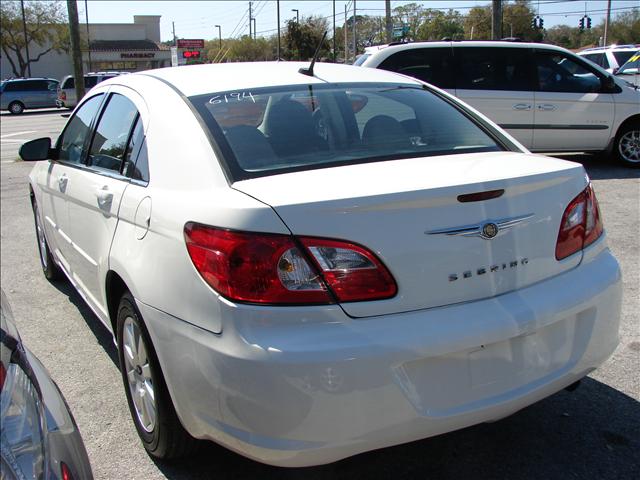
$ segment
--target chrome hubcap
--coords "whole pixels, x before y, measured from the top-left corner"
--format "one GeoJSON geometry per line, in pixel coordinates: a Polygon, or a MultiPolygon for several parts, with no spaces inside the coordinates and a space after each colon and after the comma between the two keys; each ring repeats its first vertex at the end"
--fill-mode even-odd
{"type": "Polygon", "coordinates": [[[18,104],[14,104],[12,105],[11,106],[11,112],[16,113],[18,113],[22,111],[22,109],[20,105],[18,104]]]}
{"type": "Polygon", "coordinates": [[[36,221],[36,229],[39,245],[39,249],[40,257],[43,267],[46,269],[48,265],[47,254],[47,247],[43,229],[41,224],[38,209],[37,211],[37,207],[34,212],[36,221]]]}
{"type": "Polygon", "coordinates": [[[635,163],[640,161],[640,130],[632,130],[627,132],[621,137],[618,145],[619,151],[624,160],[635,163]]]}
{"type": "Polygon", "coordinates": [[[124,358],[125,368],[129,389],[139,422],[143,429],[147,432],[153,432],[156,422],[156,407],[153,381],[145,344],[138,326],[132,317],[127,317],[124,322],[123,337],[124,358]]]}

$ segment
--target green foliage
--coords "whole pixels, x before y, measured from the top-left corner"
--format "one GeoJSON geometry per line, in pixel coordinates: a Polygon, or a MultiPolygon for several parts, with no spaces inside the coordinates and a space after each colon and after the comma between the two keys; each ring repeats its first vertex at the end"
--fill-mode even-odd
{"type": "Polygon", "coordinates": [[[34,63],[51,51],[69,51],[69,33],[65,11],[59,2],[25,2],[24,6],[26,23],[27,43],[31,48],[29,61],[27,62],[21,9],[20,2],[14,1],[1,1],[0,6],[0,47],[12,67],[13,72],[16,77],[24,77],[27,73],[28,64],[34,63]],[[34,45],[41,47],[42,51],[34,56],[34,45]]]}
{"type": "Polygon", "coordinates": [[[425,17],[423,23],[417,28],[417,37],[421,40],[441,40],[444,38],[449,38],[453,40],[460,40],[464,39],[464,18],[461,13],[451,9],[447,12],[431,9],[425,10],[425,17]]]}
{"type": "MultiPolygon", "coordinates": [[[[290,60],[310,60],[313,56],[317,47],[320,42],[325,31],[329,31],[328,22],[325,18],[318,16],[301,17],[300,23],[293,19],[287,21],[286,28],[283,38],[284,52],[283,58],[290,60]]],[[[319,56],[325,57],[330,55],[330,43],[325,39],[321,48],[319,56]]]]}

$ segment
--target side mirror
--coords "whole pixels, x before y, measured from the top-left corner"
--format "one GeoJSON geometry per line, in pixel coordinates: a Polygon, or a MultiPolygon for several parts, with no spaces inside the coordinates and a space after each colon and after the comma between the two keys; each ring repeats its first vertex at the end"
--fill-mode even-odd
{"type": "Polygon", "coordinates": [[[53,157],[53,152],[51,148],[51,140],[49,137],[45,137],[26,142],[20,147],[19,152],[20,157],[25,161],[34,161],[45,160],[53,157]]]}
{"type": "Polygon", "coordinates": [[[601,80],[602,92],[605,93],[616,93],[618,92],[618,88],[613,76],[609,75],[608,75],[601,80]]]}

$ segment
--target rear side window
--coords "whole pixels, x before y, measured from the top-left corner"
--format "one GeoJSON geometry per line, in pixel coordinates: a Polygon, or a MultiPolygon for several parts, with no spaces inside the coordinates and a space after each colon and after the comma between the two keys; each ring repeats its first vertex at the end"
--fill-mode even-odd
{"type": "Polygon", "coordinates": [[[144,142],[144,132],[142,119],[138,116],[125,156],[125,168],[123,172],[125,176],[144,182],[149,182],[148,157],[146,146],[144,142]]]}
{"type": "Polygon", "coordinates": [[[98,82],[98,77],[92,76],[85,76],[84,79],[85,88],[89,89],[95,86],[98,82]]]}
{"type": "Polygon", "coordinates": [[[275,87],[235,92],[225,92],[189,97],[191,101],[202,116],[221,151],[227,170],[235,180],[292,171],[387,160],[502,150],[506,148],[484,127],[472,119],[460,109],[438,95],[416,84],[390,84],[333,84],[275,87]],[[264,109],[262,115],[255,115],[264,109]]]}
{"type": "Polygon", "coordinates": [[[22,86],[20,85],[24,82],[7,82],[4,87],[3,91],[6,92],[13,92],[23,90],[22,86]]]}
{"type": "Polygon", "coordinates": [[[63,89],[71,89],[75,88],[75,82],[73,77],[69,77],[63,81],[63,83],[61,87],[63,89]]]}
{"type": "Polygon", "coordinates": [[[474,90],[493,90],[528,91],[533,90],[532,73],[530,66],[528,50],[519,48],[501,48],[467,47],[454,49],[454,57],[456,68],[456,88],[474,90]]]}
{"type": "Polygon", "coordinates": [[[453,59],[450,47],[444,47],[442,48],[431,48],[409,49],[398,52],[392,55],[382,62],[378,68],[411,76],[441,88],[455,88],[453,74],[453,59]]]}
{"type": "Polygon", "coordinates": [[[120,172],[124,161],[130,135],[138,114],[136,107],[131,101],[122,95],[112,94],[98,122],[89,152],[87,165],[96,168],[120,172]]]}
{"type": "Polygon", "coordinates": [[[610,65],[608,61],[604,52],[599,53],[587,54],[583,57],[605,69],[611,68],[610,67],[610,65]]]}
{"type": "Polygon", "coordinates": [[[620,66],[627,62],[635,54],[639,52],[637,51],[614,51],[613,54],[619,66],[620,66]]]}

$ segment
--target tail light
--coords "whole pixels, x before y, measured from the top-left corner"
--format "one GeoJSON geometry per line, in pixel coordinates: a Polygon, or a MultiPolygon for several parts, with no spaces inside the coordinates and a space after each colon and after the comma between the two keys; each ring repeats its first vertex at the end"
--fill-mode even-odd
{"type": "Polygon", "coordinates": [[[603,225],[596,196],[591,185],[590,185],[570,202],[563,215],[558,236],[556,247],[556,259],[561,260],[581,250],[592,243],[600,237],[603,231],[603,225]]]}
{"type": "Polygon", "coordinates": [[[60,100],[66,100],[66,92],[62,91],[60,93],[59,91],[59,96],[60,100]]]}
{"type": "Polygon", "coordinates": [[[328,304],[337,301],[343,302],[382,299],[394,296],[397,290],[395,282],[385,266],[367,248],[348,242],[308,237],[297,238],[286,235],[230,231],[189,222],[185,226],[184,232],[188,252],[195,267],[206,282],[220,294],[234,301],[276,305],[297,304],[328,304]]]}

